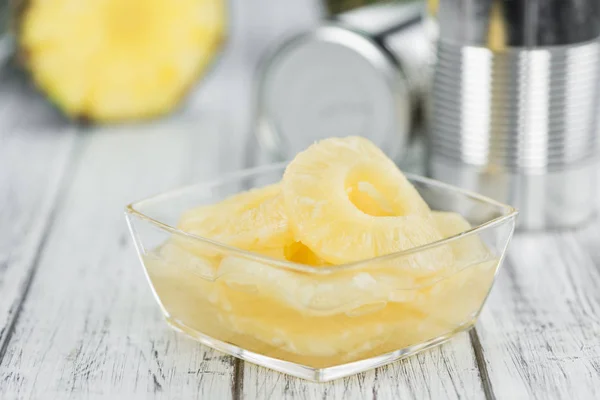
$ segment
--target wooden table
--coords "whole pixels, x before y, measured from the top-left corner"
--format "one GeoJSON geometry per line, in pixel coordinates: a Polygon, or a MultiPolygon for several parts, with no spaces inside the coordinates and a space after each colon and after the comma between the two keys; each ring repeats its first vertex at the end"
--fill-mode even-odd
{"type": "MultiPolygon", "coordinates": [[[[256,61],[254,53],[242,51],[251,39],[237,33],[226,61],[188,106],[166,121],[145,125],[97,128],[72,125],[49,107],[14,70],[6,67],[0,75],[0,399],[72,399],[95,398],[120,399],[227,399],[231,398],[368,399],[494,399],[592,399],[600,396],[600,224],[593,221],[578,230],[516,235],[500,275],[476,328],[437,348],[369,372],[325,384],[310,383],[243,362],[203,346],[170,330],[165,324],[143,276],[122,214],[124,204],[160,191],[242,167],[249,124],[250,72],[243,66],[256,61]]],[[[298,25],[314,23],[315,15],[309,11],[292,16],[298,25]]],[[[267,39],[278,36],[282,28],[259,33],[267,39]]],[[[286,7],[271,1],[276,13],[286,7]]],[[[284,21],[279,26],[292,26],[284,21]]]]}

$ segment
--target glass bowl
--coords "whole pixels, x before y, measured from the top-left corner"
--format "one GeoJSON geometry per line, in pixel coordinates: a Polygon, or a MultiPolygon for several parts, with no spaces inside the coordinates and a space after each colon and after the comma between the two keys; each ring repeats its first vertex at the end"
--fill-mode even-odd
{"type": "Polygon", "coordinates": [[[367,260],[338,266],[316,267],[279,260],[268,255],[249,252],[178,230],[176,226],[183,212],[198,205],[215,203],[235,193],[281,180],[285,165],[275,165],[237,172],[214,181],[183,188],[130,204],[126,209],[126,217],[148,280],[164,315],[171,326],[206,345],[250,362],[305,379],[317,381],[328,381],[386,364],[439,344],[473,326],[490,291],[515,225],[516,209],[484,197],[424,177],[407,176],[433,210],[458,212],[475,227],[470,230],[427,245],[367,260]],[[434,275],[412,276],[406,268],[413,259],[427,260],[443,251],[452,251],[453,263],[434,275]]]}

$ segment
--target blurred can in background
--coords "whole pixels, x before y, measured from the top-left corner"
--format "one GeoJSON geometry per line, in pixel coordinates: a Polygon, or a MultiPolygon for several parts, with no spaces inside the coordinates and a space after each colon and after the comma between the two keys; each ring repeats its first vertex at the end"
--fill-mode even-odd
{"type": "Polygon", "coordinates": [[[556,0],[540,1],[518,0],[442,0],[438,2],[429,0],[431,39],[437,43],[436,62],[430,99],[431,110],[428,114],[429,172],[435,178],[485,194],[520,209],[519,224],[520,228],[539,229],[574,226],[588,221],[597,209],[598,129],[600,66],[600,2],[596,0],[556,0]]]}
{"type": "MultiPolygon", "coordinates": [[[[382,2],[331,16],[315,29],[292,37],[273,50],[261,63],[257,92],[257,136],[262,147],[279,159],[288,159],[317,140],[334,136],[360,135],[368,138],[383,149],[391,158],[398,160],[404,155],[412,132],[419,129],[422,99],[427,90],[429,81],[428,64],[432,51],[423,32],[422,20],[424,3],[420,1],[405,2],[382,2]]],[[[347,9],[339,8],[329,1],[330,10],[347,9]]]]}

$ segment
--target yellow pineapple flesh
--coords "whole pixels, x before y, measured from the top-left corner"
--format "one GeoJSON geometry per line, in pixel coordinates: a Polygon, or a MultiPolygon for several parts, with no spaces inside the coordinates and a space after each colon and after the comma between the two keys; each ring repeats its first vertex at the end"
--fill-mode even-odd
{"type": "Polygon", "coordinates": [[[442,336],[472,323],[491,286],[498,262],[476,234],[459,235],[471,229],[470,223],[457,213],[432,211],[407,179],[381,151],[364,138],[327,139],[314,145],[289,164],[281,183],[237,194],[217,204],[199,207],[184,213],[178,226],[181,230],[254,253],[237,252],[183,235],[173,238],[155,254],[148,254],[145,261],[151,280],[173,325],[193,335],[198,332],[263,355],[315,367],[332,366],[383,354],[442,336]],[[363,264],[335,266],[341,264],[406,250],[456,235],[449,243],[395,257],[376,259],[363,264]],[[294,262],[303,266],[285,264],[280,260],[294,262]],[[307,266],[316,266],[318,270],[307,271],[307,266]]]}
{"type": "Polygon", "coordinates": [[[21,18],[19,37],[20,46],[35,82],[63,111],[72,116],[101,121],[127,120],[154,116],[168,112],[176,106],[213,59],[223,37],[225,16],[224,0],[182,0],[174,2],[163,0],[30,0],[21,18]]]}
{"type": "MultiPolygon", "coordinates": [[[[454,240],[448,244],[453,250],[455,258],[455,269],[460,269],[476,262],[480,262],[491,257],[488,249],[477,234],[473,234],[454,240]]],[[[438,229],[444,238],[448,238],[470,230],[472,226],[464,217],[457,213],[451,212],[433,211],[432,214],[438,229]]]]}
{"type": "Polygon", "coordinates": [[[251,190],[231,197],[218,204],[200,207],[189,211],[184,214],[178,226],[183,231],[210,239],[246,250],[251,250],[259,252],[266,251],[266,255],[283,254],[283,248],[293,242],[293,236],[288,224],[288,219],[286,215],[279,185],[272,185],[264,188],[251,190]],[[272,253],[278,249],[278,253],[272,253]]]}
{"type": "MultiPolygon", "coordinates": [[[[360,137],[327,139],[315,144],[296,156],[286,169],[282,183],[282,188],[286,208],[296,239],[300,240],[319,256],[332,264],[339,264],[367,259],[412,248],[439,240],[441,236],[431,218],[430,209],[415,189],[395,165],[384,153],[369,141],[360,137]],[[367,208],[363,209],[352,200],[361,202],[367,208]],[[377,209],[377,203],[386,205],[377,209]]],[[[435,265],[421,265],[430,269],[435,265]]]]}

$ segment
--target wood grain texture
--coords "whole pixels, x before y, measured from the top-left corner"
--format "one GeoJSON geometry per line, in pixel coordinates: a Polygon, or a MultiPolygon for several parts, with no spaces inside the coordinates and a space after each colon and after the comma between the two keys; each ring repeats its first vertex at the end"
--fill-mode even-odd
{"type": "Polygon", "coordinates": [[[46,231],[51,224],[54,207],[65,177],[75,140],[74,130],[66,126],[63,120],[29,88],[18,72],[9,66],[0,69],[0,150],[0,355],[1,359],[25,293],[35,269],[35,262],[46,231]],[[45,126],[44,132],[39,130],[40,126],[45,126]]]}
{"type": "Polygon", "coordinates": [[[278,373],[247,363],[244,369],[242,386],[244,398],[255,399],[387,399],[481,399],[485,397],[468,333],[463,333],[444,345],[392,364],[357,375],[327,383],[312,383],[278,373]]]}
{"type": "Polygon", "coordinates": [[[232,0],[232,37],[218,67],[173,119],[154,125],[76,132],[28,86],[25,80],[12,68],[0,69],[0,399],[40,398],[181,399],[195,398],[348,399],[481,399],[588,399],[600,397],[600,224],[596,222],[577,230],[558,233],[517,235],[510,247],[507,261],[473,335],[463,334],[443,346],[376,370],[326,384],[316,384],[289,377],[215,352],[171,331],[165,324],[146,283],[128,235],[121,209],[125,203],[185,183],[210,177],[242,166],[245,144],[253,129],[252,89],[257,65],[265,50],[292,33],[316,24],[319,1],[232,0]]]}
{"type": "Polygon", "coordinates": [[[129,237],[123,215],[123,207],[128,202],[188,181],[190,171],[197,171],[197,179],[215,177],[219,155],[219,133],[200,120],[185,124],[181,122],[100,131],[85,135],[81,156],[71,184],[65,194],[39,263],[38,270],[0,367],[0,398],[71,398],[94,397],[143,399],[152,395],[158,398],[228,398],[232,396],[233,359],[208,349],[171,331],[165,323],[147,285],[129,237]],[[190,150],[199,131],[204,135],[203,146],[190,150]]]}
{"type": "Polygon", "coordinates": [[[596,228],[584,229],[586,239],[595,242],[595,253],[590,253],[582,243],[580,232],[572,232],[537,234],[520,234],[515,237],[509,249],[509,253],[492,294],[478,324],[478,329],[492,388],[498,399],[589,399],[598,397],[600,385],[600,260],[597,253],[599,238],[596,228]]]}

